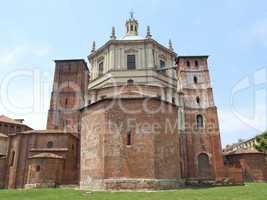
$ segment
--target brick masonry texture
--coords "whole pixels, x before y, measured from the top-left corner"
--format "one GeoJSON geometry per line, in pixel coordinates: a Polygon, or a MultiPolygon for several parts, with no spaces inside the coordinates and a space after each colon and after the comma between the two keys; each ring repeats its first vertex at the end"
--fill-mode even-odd
{"type": "Polygon", "coordinates": [[[80,109],[85,105],[84,98],[85,94],[87,90],[89,77],[89,73],[86,62],[83,60],[61,60],[59,61],[55,61],[56,63],[52,95],[51,94],[50,108],[48,114],[47,129],[58,129],[65,130],[78,133],[80,128],[80,109]]]}
{"type": "Polygon", "coordinates": [[[32,184],[35,180],[37,184],[47,183],[47,180],[59,184],[77,184],[79,179],[79,152],[79,139],[71,133],[60,132],[55,130],[53,131],[48,131],[44,132],[38,131],[24,132],[10,136],[9,148],[9,152],[7,159],[7,163],[8,167],[6,177],[6,188],[23,188],[25,184],[32,184]],[[63,175],[59,178],[54,176],[55,180],[49,179],[49,176],[55,174],[56,171],[63,175]],[[54,161],[58,155],[62,157],[63,161],[54,161]],[[35,156],[37,158],[31,158],[35,156]],[[48,159],[54,159],[52,161],[48,159]]]}
{"type": "Polygon", "coordinates": [[[225,162],[227,167],[233,167],[240,168],[242,172],[242,177],[243,177],[245,181],[262,182],[266,182],[267,180],[267,167],[265,158],[265,154],[261,153],[243,153],[239,154],[231,154],[225,155],[225,162]]]}
{"type": "Polygon", "coordinates": [[[147,105],[150,110],[156,110],[160,106],[163,111],[152,114],[145,112],[143,108],[144,99],[122,99],[118,100],[105,100],[96,104],[84,109],[82,120],[81,143],[81,178],[81,188],[89,187],[95,189],[130,189],[132,184],[134,189],[138,185],[142,188],[152,188],[156,185],[159,185],[161,179],[170,179],[170,181],[165,181],[166,184],[175,185],[181,177],[180,170],[179,133],[177,125],[177,110],[176,106],[153,99],[149,100],[147,105]],[[132,145],[127,145],[127,135],[130,130],[131,134],[132,145]],[[138,111],[138,113],[129,113],[122,109],[122,107],[129,111],[138,111]],[[166,126],[166,119],[172,127],[169,130],[166,126]],[[150,130],[153,125],[157,126],[157,130],[150,130]],[[148,179],[148,181],[143,181],[143,179],[148,179]],[[112,101],[114,104],[110,107],[112,101]],[[143,182],[143,186],[139,185],[143,182]]]}
{"type": "Polygon", "coordinates": [[[6,169],[6,158],[4,157],[0,157],[0,189],[4,188],[5,187],[5,183],[6,169]]]}
{"type": "Polygon", "coordinates": [[[162,95],[162,88],[157,85],[134,84],[124,84],[117,86],[104,86],[89,90],[89,71],[84,60],[56,60],[53,88],[47,122],[47,130],[41,131],[36,131],[24,126],[26,130],[22,128],[9,127],[4,124],[1,129],[5,135],[9,135],[8,144],[8,153],[5,155],[1,144],[0,173],[0,187],[10,188],[53,187],[60,185],[79,184],[82,189],[102,190],[135,189],[172,189],[184,186],[187,180],[217,180],[228,177],[236,184],[242,184],[244,179],[243,169],[246,169],[246,173],[252,173],[255,181],[262,181],[266,176],[266,169],[261,156],[244,156],[244,161],[236,165],[224,165],[221,144],[218,116],[213,96],[208,68],[207,56],[178,57],[176,69],[177,75],[177,92],[173,89],[174,96],[162,95]],[[200,114],[203,120],[200,127],[197,119],[200,114]],[[114,94],[113,89],[120,89],[114,94]],[[142,92],[137,93],[138,88],[142,92]],[[89,100],[94,99],[93,103],[89,100]]]}

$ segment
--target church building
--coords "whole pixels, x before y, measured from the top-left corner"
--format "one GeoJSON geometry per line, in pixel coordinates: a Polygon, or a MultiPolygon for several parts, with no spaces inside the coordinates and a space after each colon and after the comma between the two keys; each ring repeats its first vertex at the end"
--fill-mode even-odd
{"type": "Polygon", "coordinates": [[[139,36],[139,24],[132,14],[125,24],[125,37],[118,39],[113,28],[111,38],[104,45],[96,49],[95,44],[88,58],[91,67],[90,80],[86,97],[86,105],[81,111],[81,155],[80,184],[81,188],[100,189],[164,189],[176,188],[183,185],[186,178],[204,178],[215,179],[223,176],[223,162],[217,113],[213,98],[208,67],[208,56],[177,56],[170,41],[167,47],[154,40],[148,25],[146,37],[139,36]]]}
{"type": "Polygon", "coordinates": [[[171,42],[166,46],[154,40],[148,25],[145,36],[139,35],[139,23],[132,14],[125,24],[125,35],[121,38],[117,38],[114,26],[110,38],[105,44],[96,49],[95,41],[88,57],[89,64],[83,59],[56,60],[53,87],[47,121],[47,130],[16,129],[0,135],[0,141],[4,142],[6,146],[1,155],[0,166],[0,187],[5,188],[53,187],[61,185],[79,185],[81,189],[102,190],[135,189],[172,189],[181,187],[188,183],[205,181],[215,183],[220,179],[229,175],[223,164],[223,159],[217,110],[214,101],[208,65],[208,56],[204,55],[190,56],[182,56],[175,53],[171,42]]]}

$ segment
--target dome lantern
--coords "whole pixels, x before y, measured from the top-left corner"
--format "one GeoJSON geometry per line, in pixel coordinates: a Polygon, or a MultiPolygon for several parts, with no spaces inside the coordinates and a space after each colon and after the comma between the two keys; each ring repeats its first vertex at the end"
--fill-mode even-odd
{"type": "Polygon", "coordinates": [[[132,11],[130,14],[130,20],[129,18],[126,22],[126,36],[137,36],[138,34],[138,21],[134,18],[134,14],[132,11]]]}

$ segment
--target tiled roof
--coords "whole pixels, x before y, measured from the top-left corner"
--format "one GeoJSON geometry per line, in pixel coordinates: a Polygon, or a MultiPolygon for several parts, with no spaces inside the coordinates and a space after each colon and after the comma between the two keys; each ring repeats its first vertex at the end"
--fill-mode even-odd
{"type": "Polygon", "coordinates": [[[260,152],[253,148],[241,148],[236,150],[225,152],[224,155],[241,154],[262,154],[262,152],[260,152]]]}
{"type": "Polygon", "coordinates": [[[13,124],[22,125],[26,125],[20,122],[15,120],[3,115],[0,115],[0,122],[8,123],[13,124]]]}

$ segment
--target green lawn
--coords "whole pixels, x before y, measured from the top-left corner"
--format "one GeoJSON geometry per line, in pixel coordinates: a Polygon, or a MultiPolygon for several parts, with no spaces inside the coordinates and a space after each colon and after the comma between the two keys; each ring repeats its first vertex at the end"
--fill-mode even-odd
{"type": "Polygon", "coordinates": [[[94,200],[267,200],[267,184],[249,184],[245,186],[231,187],[203,188],[205,189],[184,189],[173,191],[146,192],[95,192],[91,194],[84,193],[86,192],[69,189],[51,189],[29,190],[0,190],[0,200],[89,200],[87,199],[94,200]]]}

